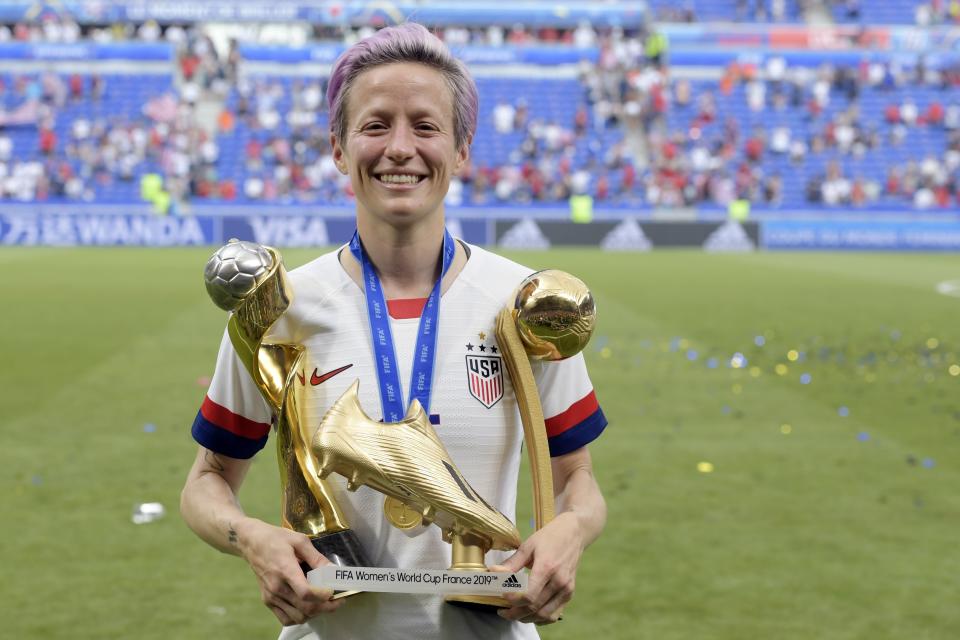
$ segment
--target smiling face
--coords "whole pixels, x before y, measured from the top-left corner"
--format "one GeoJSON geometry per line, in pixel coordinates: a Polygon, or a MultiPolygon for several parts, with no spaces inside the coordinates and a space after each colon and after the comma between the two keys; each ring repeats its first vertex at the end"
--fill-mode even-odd
{"type": "Polygon", "coordinates": [[[443,203],[451,177],[468,160],[468,144],[457,150],[455,143],[451,93],[442,73],[430,67],[415,63],[394,63],[375,67],[358,75],[350,88],[345,105],[347,120],[345,140],[339,140],[331,134],[334,159],[341,172],[349,176],[356,196],[358,217],[403,226],[430,219],[443,219],[443,203]]]}

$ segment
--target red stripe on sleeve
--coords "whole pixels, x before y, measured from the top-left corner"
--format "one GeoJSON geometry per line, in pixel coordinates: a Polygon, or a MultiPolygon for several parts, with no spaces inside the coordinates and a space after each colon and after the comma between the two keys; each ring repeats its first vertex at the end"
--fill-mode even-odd
{"type": "Polygon", "coordinates": [[[588,395],[574,403],[567,409],[563,412],[553,417],[546,419],[545,422],[548,437],[552,437],[560,434],[584,420],[598,410],[599,406],[594,392],[592,389],[588,395]]]}
{"type": "Polygon", "coordinates": [[[209,397],[205,397],[201,407],[201,413],[206,420],[238,436],[256,440],[262,438],[269,433],[270,424],[256,422],[232,412],[226,408],[212,401],[209,397]]]}

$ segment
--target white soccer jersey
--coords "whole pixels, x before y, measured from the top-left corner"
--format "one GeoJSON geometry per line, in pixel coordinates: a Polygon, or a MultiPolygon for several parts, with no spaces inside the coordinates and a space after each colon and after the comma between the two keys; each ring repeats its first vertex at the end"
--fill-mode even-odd
{"type": "MultiPolygon", "coordinates": [[[[494,333],[496,314],[509,302],[512,292],[532,270],[470,245],[468,262],[441,299],[433,390],[429,411],[434,428],[468,483],[491,505],[515,521],[515,500],[523,431],[513,390],[494,333]]],[[[381,419],[382,411],[364,293],[343,269],[334,251],[290,272],[294,302],[270,334],[273,342],[291,341],[305,346],[306,354],[296,385],[303,417],[310,424],[318,424],[329,406],[359,377],[361,406],[374,419],[381,419]]],[[[303,625],[283,629],[282,640],[312,636],[325,640],[357,638],[440,639],[537,638],[536,627],[444,604],[438,595],[368,593],[351,598],[334,614],[321,615],[303,625]]],[[[192,429],[195,439],[203,446],[232,457],[250,457],[265,445],[271,419],[269,410],[224,335],[212,384],[192,429]]],[[[363,486],[351,494],[342,477],[332,473],[327,480],[373,565],[384,567],[449,568],[452,548],[441,539],[440,529],[433,525],[403,532],[391,526],[382,512],[383,495],[363,486]]],[[[568,453],[595,439],[607,424],[596,400],[581,354],[559,363],[532,363],[545,415],[552,456],[568,453]]],[[[407,395],[422,301],[388,301],[404,399],[407,395]]],[[[488,565],[502,560],[510,554],[492,551],[487,557],[488,565]]]]}

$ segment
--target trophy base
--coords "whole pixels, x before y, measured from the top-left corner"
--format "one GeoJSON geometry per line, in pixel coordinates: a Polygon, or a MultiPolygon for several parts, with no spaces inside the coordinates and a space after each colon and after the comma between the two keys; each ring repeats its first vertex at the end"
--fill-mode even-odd
{"type": "MultiPolygon", "coordinates": [[[[327,558],[331,563],[341,566],[355,566],[366,567],[371,566],[360,544],[355,532],[351,529],[340,530],[322,534],[310,538],[311,542],[315,549],[327,558]]],[[[348,591],[335,591],[332,600],[337,600],[360,593],[361,591],[352,590],[348,591]]],[[[304,563],[300,564],[305,574],[312,569],[304,563]]]]}
{"type": "MultiPolygon", "coordinates": [[[[451,534],[452,550],[452,563],[450,569],[468,572],[481,572],[489,570],[484,562],[484,555],[490,548],[482,540],[470,534],[463,535],[451,534]]],[[[445,603],[475,611],[495,614],[497,610],[507,608],[511,606],[503,597],[494,595],[469,595],[453,594],[445,597],[445,603]]]]}
{"type": "Polygon", "coordinates": [[[450,595],[445,598],[445,602],[458,607],[474,611],[495,614],[498,610],[508,608],[511,606],[504,598],[497,596],[469,595],[450,595]]]}

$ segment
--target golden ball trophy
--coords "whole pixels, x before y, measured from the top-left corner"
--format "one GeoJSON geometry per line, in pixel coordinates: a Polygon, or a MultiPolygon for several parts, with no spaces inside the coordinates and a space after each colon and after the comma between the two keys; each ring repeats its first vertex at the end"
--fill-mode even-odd
{"type": "MultiPolygon", "coordinates": [[[[302,420],[297,405],[296,394],[290,391],[306,350],[299,344],[269,341],[265,339],[271,328],[289,307],[293,299],[293,290],[278,250],[253,243],[231,240],[214,254],[206,264],[204,275],[207,292],[216,305],[229,312],[228,333],[235,351],[273,413],[281,487],[281,522],[284,527],[307,535],[317,550],[335,564],[346,566],[369,566],[368,562],[354,531],[350,527],[327,485],[318,475],[318,468],[308,446],[313,432],[302,420]]],[[[351,595],[356,591],[342,591],[335,594],[335,599],[351,595]]]]}
{"type": "MultiPolygon", "coordinates": [[[[582,281],[568,273],[557,270],[543,270],[528,276],[518,288],[512,308],[504,308],[497,317],[496,334],[517,399],[530,466],[536,530],[540,530],[554,518],[555,512],[552,472],[544,416],[530,360],[559,361],[576,355],[587,345],[596,325],[596,306],[592,294],[582,281]]],[[[453,539],[453,569],[486,571],[484,556],[490,548],[474,542],[453,539]]],[[[503,597],[492,596],[452,595],[447,597],[447,602],[472,608],[500,609],[511,606],[503,597]]]]}

